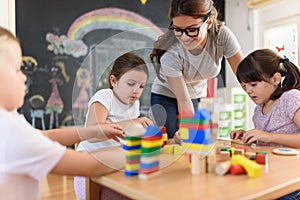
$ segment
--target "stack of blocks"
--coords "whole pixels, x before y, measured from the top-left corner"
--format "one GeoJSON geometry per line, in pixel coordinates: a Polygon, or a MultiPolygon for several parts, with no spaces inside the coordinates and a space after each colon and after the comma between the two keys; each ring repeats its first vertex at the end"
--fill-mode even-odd
{"type": "Polygon", "coordinates": [[[199,161],[200,157],[204,157],[212,152],[214,146],[214,142],[211,136],[211,115],[208,110],[204,109],[198,109],[195,114],[192,118],[183,115],[179,116],[179,122],[180,136],[182,140],[182,148],[185,153],[191,154],[192,170],[192,174],[199,174],[201,170],[203,172],[207,172],[207,162],[206,158],[199,161]]]}
{"type": "Polygon", "coordinates": [[[139,171],[140,160],[141,150],[141,140],[142,136],[135,136],[125,135],[125,144],[123,144],[123,148],[125,151],[126,161],[124,174],[127,176],[131,176],[138,175],[139,171]]]}
{"type": "Polygon", "coordinates": [[[182,140],[182,146],[187,153],[207,154],[213,147],[214,143],[211,137],[211,130],[210,126],[211,120],[211,116],[209,112],[205,109],[198,109],[194,116],[191,118],[182,118],[184,117],[179,118],[179,122],[180,136],[182,140]]]}
{"type": "Polygon", "coordinates": [[[162,140],[162,133],[160,129],[156,126],[149,126],[146,130],[146,131],[142,138],[141,147],[141,158],[140,163],[139,178],[144,179],[146,179],[155,172],[159,171],[159,156],[161,152],[162,140]]]}
{"type": "Polygon", "coordinates": [[[159,127],[151,125],[147,128],[145,133],[140,136],[133,136],[125,135],[125,144],[122,146],[125,151],[126,161],[125,170],[124,174],[129,177],[137,175],[142,179],[146,179],[155,172],[159,171],[159,156],[161,151],[161,147],[163,143],[162,137],[162,133],[159,127]]]}

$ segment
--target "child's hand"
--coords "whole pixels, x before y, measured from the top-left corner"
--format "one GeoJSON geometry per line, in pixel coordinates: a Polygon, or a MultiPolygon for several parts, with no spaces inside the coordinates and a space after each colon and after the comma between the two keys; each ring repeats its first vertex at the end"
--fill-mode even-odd
{"type": "Polygon", "coordinates": [[[139,118],[138,118],[135,120],[136,122],[141,124],[144,128],[146,128],[150,125],[153,125],[152,119],[151,121],[149,118],[145,117],[141,117],[139,118]]]}
{"type": "Polygon", "coordinates": [[[269,143],[271,142],[271,138],[269,137],[273,136],[269,133],[261,130],[255,129],[254,129],[244,132],[242,139],[244,143],[250,144],[258,140],[264,142],[269,143]]]}
{"type": "Polygon", "coordinates": [[[180,131],[178,131],[180,130],[176,131],[173,138],[176,144],[181,144],[180,131]]]}
{"type": "Polygon", "coordinates": [[[103,138],[103,134],[102,136],[103,132],[107,138],[105,139],[112,139],[118,142],[121,141],[117,138],[124,139],[124,132],[122,128],[117,124],[112,123],[110,124],[103,124],[99,125],[102,131],[101,137],[99,133],[99,136],[101,138],[103,138]]]}
{"type": "Polygon", "coordinates": [[[232,130],[230,133],[230,138],[233,139],[242,139],[243,135],[245,132],[246,131],[239,129],[241,130],[232,130]]]}

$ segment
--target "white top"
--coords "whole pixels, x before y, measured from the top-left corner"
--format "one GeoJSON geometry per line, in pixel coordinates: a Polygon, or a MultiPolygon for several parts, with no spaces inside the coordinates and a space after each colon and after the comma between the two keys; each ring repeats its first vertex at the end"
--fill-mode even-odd
{"type": "MultiPolygon", "coordinates": [[[[98,102],[102,104],[108,111],[108,115],[105,122],[108,123],[118,122],[126,120],[138,118],[140,114],[139,110],[140,104],[139,100],[138,100],[132,105],[122,103],[114,94],[112,90],[110,89],[102,89],[98,91],[91,97],[91,98],[88,103],[88,108],[87,117],[90,110],[90,106],[95,102],[98,102]]],[[[86,141],[80,142],[80,143],[77,149],[78,151],[85,150],[89,150],[87,151],[94,150],[100,148],[110,147],[114,146],[118,146],[121,144],[111,139],[103,141],[92,143],[86,141]]]]}
{"type": "Polygon", "coordinates": [[[167,81],[166,77],[178,77],[183,76],[187,86],[191,99],[194,99],[202,97],[206,97],[207,89],[207,79],[217,76],[221,69],[220,60],[221,62],[222,57],[229,58],[235,55],[240,50],[240,46],[237,40],[233,34],[230,29],[225,26],[221,26],[216,41],[212,41],[211,36],[212,32],[208,32],[208,38],[207,42],[205,46],[200,54],[196,56],[191,54],[188,50],[184,49],[182,45],[178,42],[171,47],[161,58],[161,66],[160,73],[162,78],[166,82],[162,82],[156,77],[152,86],[151,92],[162,95],[175,98],[175,96],[172,91],[167,81]]]}
{"type": "Polygon", "coordinates": [[[22,115],[18,114],[16,111],[11,112],[0,110],[0,125],[1,129],[0,150],[0,199],[16,200],[25,199],[36,200],[40,199],[40,180],[50,172],[63,156],[65,152],[65,147],[56,142],[50,140],[39,131],[31,126],[22,115]]]}

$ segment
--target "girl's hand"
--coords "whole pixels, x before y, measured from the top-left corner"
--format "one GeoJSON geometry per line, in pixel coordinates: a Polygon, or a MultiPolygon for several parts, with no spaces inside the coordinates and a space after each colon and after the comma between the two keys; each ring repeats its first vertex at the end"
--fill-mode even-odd
{"type": "Polygon", "coordinates": [[[145,117],[141,117],[139,118],[138,118],[134,121],[138,123],[139,123],[145,128],[146,128],[150,125],[153,125],[152,119],[151,121],[149,118],[145,117]]]}
{"type": "Polygon", "coordinates": [[[110,123],[111,124],[107,123],[109,124],[99,124],[100,131],[96,137],[100,139],[101,137],[103,140],[103,133],[106,137],[106,139],[112,139],[118,142],[120,141],[119,138],[122,139],[124,139],[124,132],[122,128],[118,124],[110,123]]]}
{"type": "Polygon", "coordinates": [[[178,131],[180,130],[176,131],[173,138],[176,144],[181,144],[180,131],[178,131]]]}
{"type": "Polygon", "coordinates": [[[269,133],[261,130],[255,129],[251,129],[253,130],[246,131],[243,136],[242,139],[244,143],[249,144],[250,144],[258,140],[263,142],[270,143],[271,141],[271,137],[273,136],[269,133]]]}
{"type": "Polygon", "coordinates": [[[233,139],[242,139],[243,135],[245,132],[246,131],[239,129],[241,130],[232,130],[230,133],[230,138],[233,139]]]}

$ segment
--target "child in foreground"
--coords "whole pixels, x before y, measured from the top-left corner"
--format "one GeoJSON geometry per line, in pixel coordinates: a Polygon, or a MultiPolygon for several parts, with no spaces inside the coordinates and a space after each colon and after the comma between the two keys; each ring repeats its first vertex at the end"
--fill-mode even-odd
{"type": "MultiPolygon", "coordinates": [[[[237,71],[237,77],[242,87],[253,101],[258,105],[255,108],[252,120],[255,128],[247,131],[241,130],[235,130],[230,133],[231,139],[241,139],[245,143],[250,144],[254,142],[258,145],[281,146],[300,148],[300,75],[299,68],[290,61],[286,57],[282,58],[276,53],[268,49],[261,49],[253,52],[246,57],[239,65],[237,71]]],[[[298,199],[300,193],[300,189],[277,199],[279,200],[298,199]]]]}
{"type": "Polygon", "coordinates": [[[244,143],[249,144],[255,142],[259,145],[280,146],[285,146],[297,148],[300,148],[300,75],[299,68],[286,58],[282,58],[277,54],[271,50],[267,49],[260,49],[262,50],[257,50],[248,55],[239,65],[237,71],[237,77],[242,87],[253,101],[258,105],[255,108],[253,118],[252,118],[255,129],[246,131],[242,130],[233,130],[230,135],[232,139],[242,139],[244,143]]]}
{"type": "MultiPolygon", "coordinates": [[[[139,100],[146,85],[148,77],[148,69],[143,59],[131,52],[122,55],[116,59],[110,72],[109,77],[109,84],[110,88],[99,90],[93,95],[88,104],[88,111],[85,125],[89,126],[98,124],[115,123],[123,127],[131,123],[139,124],[145,128],[150,125],[153,124],[151,120],[146,117],[140,117],[140,104],[139,100]]],[[[120,146],[120,143],[118,143],[113,140],[108,140],[95,143],[90,143],[86,141],[80,143],[77,149],[79,151],[89,151],[93,146],[97,145],[97,148],[102,148],[116,146],[120,146]]],[[[85,187],[85,177],[74,177],[74,187],[76,195],[80,200],[84,200],[86,192],[85,187]]]]}
{"type": "Polygon", "coordinates": [[[104,124],[81,128],[54,129],[43,132],[32,127],[16,110],[22,106],[26,90],[26,76],[21,72],[22,56],[22,51],[18,39],[10,32],[7,29],[0,27],[0,123],[1,129],[0,152],[0,199],[4,199],[15,200],[24,199],[36,200],[40,199],[39,188],[40,180],[49,173],[65,175],[97,176],[112,172],[118,169],[122,169],[125,164],[125,159],[120,149],[115,148],[111,150],[104,149],[93,152],[93,155],[72,150],[65,147],[89,138],[96,138],[103,140],[110,138],[114,139],[118,141],[118,137],[123,139],[123,132],[118,124],[104,124]],[[111,169],[99,161],[110,162],[111,169]]]}

